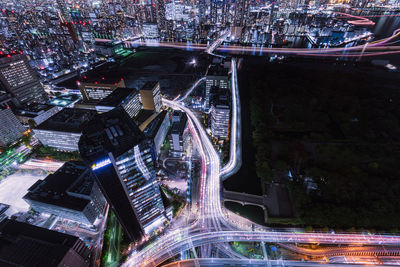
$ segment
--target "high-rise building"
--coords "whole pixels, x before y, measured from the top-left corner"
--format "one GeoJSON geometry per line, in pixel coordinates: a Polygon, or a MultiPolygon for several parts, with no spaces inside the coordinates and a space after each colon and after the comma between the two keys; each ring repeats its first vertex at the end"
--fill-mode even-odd
{"type": "Polygon", "coordinates": [[[205,99],[205,108],[207,111],[210,107],[210,92],[211,88],[215,86],[218,87],[222,89],[227,89],[229,86],[228,70],[227,69],[217,65],[214,65],[209,68],[208,73],[206,77],[205,99]]]}
{"type": "Polygon", "coordinates": [[[150,110],[154,110],[157,112],[159,112],[162,106],[162,102],[160,90],[160,83],[155,81],[148,81],[150,82],[146,82],[140,90],[140,94],[143,106],[143,109],[150,110]]]}
{"type": "Polygon", "coordinates": [[[158,27],[160,31],[166,30],[166,18],[165,14],[166,12],[165,1],[163,0],[156,0],[157,19],[157,21],[158,27]]]}
{"type": "Polygon", "coordinates": [[[219,88],[213,88],[215,92],[212,98],[211,105],[211,132],[213,136],[219,138],[224,139],[227,137],[230,118],[230,114],[229,97],[226,89],[219,90],[219,88]]]}
{"type": "Polygon", "coordinates": [[[22,135],[25,130],[26,130],[21,123],[17,118],[12,112],[10,109],[0,109],[0,146],[6,146],[11,144],[17,141],[22,135]]]}
{"type": "Polygon", "coordinates": [[[234,26],[241,27],[245,26],[249,15],[250,7],[250,2],[252,1],[244,0],[237,0],[235,3],[235,11],[234,22],[234,26]]]}
{"type": "Polygon", "coordinates": [[[65,151],[77,151],[79,139],[82,133],[83,124],[87,122],[97,114],[97,112],[93,110],[72,108],[65,108],[33,129],[33,132],[43,145],[52,147],[58,150],[65,151]]]}
{"type": "Polygon", "coordinates": [[[35,211],[48,214],[53,214],[63,218],[86,224],[93,224],[97,219],[102,217],[107,203],[98,186],[95,182],[93,174],[89,168],[87,168],[83,162],[75,161],[71,161],[66,163],[54,173],[49,175],[43,180],[39,180],[27,190],[29,191],[23,198],[35,211]]]}
{"type": "Polygon", "coordinates": [[[153,146],[157,156],[160,152],[161,146],[163,143],[168,132],[168,131],[170,124],[168,113],[165,109],[157,115],[157,117],[152,120],[143,131],[144,133],[149,139],[153,141],[153,146]]]}
{"type": "Polygon", "coordinates": [[[108,202],[113,209],[121,225],[132,240],[138,240],[145,234],[151,235],[153,231],[162,226],[169,217],[164,205],[154,168],[155,155],[150,141],[146,139],[135,123],[120,106],[108,112],[98,115],[85,125],[82,136],[79,142],[80,153],[87,165],[91,167],[97,181],[108,202]]]}
{"type": "Polygon", "coordinates": [[[52,266],[63,267],[67,266],[82,267],[86,267],[90,265],[90,259],[91,251],[78,237],[50,230],[14,220],[6,219],[0,223],[0,266],[52,266]]]}
{"type": "Polygon", "coordinates": [[[41,83],[40,82],[38,77],[34,70],[31,68],[25,55],[17,54],[1,58],[0,59],[0,88],[11,94],[12,97],[15,98],[20,105],[26,104],[30,104],[35,102],[39,103],[43,103],[47,101],[47,96],[41,83]]]}
{"type": "Polygon", "coordinates": [[[172,116],[172,124],[169,136],[169,140],[171,147],[171,151],[170,151],[173,156],[182,156],[183,152],[184,152],[185,146],[184,147],[185,142],[186,132],[185,131],[187,127],[187,118],[186,114],[180,111],[174,111],[173,115],[172,116]]]}
{"type": "Polygon", "coordinates": [[[142,103],[141,105],[139,93],[135,88],[117,88],[109,95],[98,103],[96,105],[96,109],[99,113],[103,112],[107,112],[119,106],[120,106],[128,113],[131,118],[135,118],[139,113],[142,108],[142,103]]]}

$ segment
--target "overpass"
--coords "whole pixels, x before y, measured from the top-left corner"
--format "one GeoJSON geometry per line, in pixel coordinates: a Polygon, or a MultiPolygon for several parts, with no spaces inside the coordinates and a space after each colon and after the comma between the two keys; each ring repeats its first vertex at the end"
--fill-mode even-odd
{"type": "MultiPolygon", "coordinates": [[[[267,267],[265,266],[272,267],[284,266],[287,267],[310,267],[310,262],[299,261],[281,260],[267,260],[245,259],[240,259],[218,258],[203,258],[201,259],[196,259],[184,260],[171,263],[162,266],[167,267],[192,267],[205,266],[210,267],[214,266],[217,267],[224,266],[229,267],[238,266],[267,267]]],[[[360,264],[350,264],[352,263],[340,264],[331,263],[328,265],[323,262],[319,263],[313,263],[312,266],[315,267],[360,267],[360,264]]]]}
{"type": "Polygon", "coordinates": [[[296,245],[278,243],[278,245],[286,249],[299,254],[315,257],[323,257],[344,256],[342,255],[349,256],[372,256],[376,257],[383,256],[400,256],[400,247],[386,247],[364,246],[357,246],[339,247],[335,247],[316,249],[311,249],[302,247],[294,246],[296,245]]]}

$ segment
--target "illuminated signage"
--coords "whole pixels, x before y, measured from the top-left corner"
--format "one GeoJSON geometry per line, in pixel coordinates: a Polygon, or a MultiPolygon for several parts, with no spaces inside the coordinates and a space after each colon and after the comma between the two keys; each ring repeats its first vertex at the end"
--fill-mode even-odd
{"type": "Polygon", "coordinates": [[[92,170],[96,170],[108,165],[111,164],[111,160],[108,158],[107,158],[103,160],[95,163],[92,166],[92,170]]]}

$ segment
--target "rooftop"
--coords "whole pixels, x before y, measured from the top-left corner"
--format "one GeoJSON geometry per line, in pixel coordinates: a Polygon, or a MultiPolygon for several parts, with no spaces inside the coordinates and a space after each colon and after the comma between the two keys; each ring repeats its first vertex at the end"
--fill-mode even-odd
{"type": "Polygon", "coordinates": [[[153,90],[153,88],[158,84],[156,83],[160,83],[157,81],[148,81],[142,86],[141,90],[153,90]]]}
{"type": "Polygon", "coordinates": [[[154,110],[147,110],[142,109],[139,113],[134,120],[139,126],[143,124],[147,120],[155,113],[154,110]]]}
{"type": "Polygon", "coordinates": [[[82,75],[80,79],[78,80],[82,83],[89,83],[110,84],[114,84],[124,80],[124,78],[121,73],[122,73],[118,68],[116,63],[113,63],[109,62],[82,75]]]}
{"type": "Polygon", "coordinates": [[[117,88],[110,94],[105,98],[98,103],[97,105],[100,106],[108,106],[115,107],[119,105],[127,97],[131,94],[135,95],[139,93],[138,92],[135,88],[117,88]]]}
{"type": "Polygon", "coordinates": [[[167,115],[168,115],[168,112],[165,110],[161,111],[154,120],[150,122],[144,130],[144,134],[149,138],[154,138],[156,135],[158,131],[158,130],[162,124],[162,123],[167,115]]]}
{"type": "Polygon", "coordinates": [[[93,110],[72,108],[65,108],[59,112],[48,119],[38,126],[37,125],[36,129],[58,131],[68,132],[81,133],[83,124],[93,118],[97,113],[97,112],[93,110]]]}
{"type": "Polygon", "coordinates": [[[23,198],[70,209],[81,211],[85,208],[90,201],[87,197],[89,197],[93,186],[94,180],[89,169],[85,166],[83,162],[75,161],[71,161],[66,163],[58,170],[54,173],[49,175],[43,180],[39,180],[28,189],[28,193],[23,198]],[[83,195],[79,198],[76,194],[83,195]],[[75,193],[74,197],[71,193],[75,193]]]}
{"type": "Polygon", "coordinates": [[[171,130],[171,134],[177,134],[182,135],[186,127],[187,123],[187,117],[185,113],[184,112],[180,120],[180,121],[173,122],[172,125],[171,130]]]}
{"type": "Polygon", "coordinates": [[[23,108],[14,109],[13,112],[15,115],[19,116],[34,117],[49,110],[54,107],[54,105],[46,104],[34,103],[30,105],[22,107],[23,108]]]}
{"type": "Polygon", "coordinates": [[[83,128],[83,134],[80,139],[79,143],[79,147],[82,157],[92,160],[96,160],[100,157],[105,157],[109,152],[113,153],[115,157],[122,154],[144,140],[145,136],[123,108],[118,107],[110,111],[94,116],[89,123],[85,124],[83,128]]]}
{"type": "Polygon", "coordinates": [[[70,248],[74,247],[79,238],[74,236],[69,235],[24,223],[12,220],[6,219],[0,223],[0,261],[2,266],[32,266],[33,262],[35,266],[57,266],[68,252],[70,248]]]}
{"type": "Polygon", "coordinates": [[[207,76],[228,76],[228,69],[225,68],[219,65],[211,65],[209,69],[208,70],[207,76]]]}

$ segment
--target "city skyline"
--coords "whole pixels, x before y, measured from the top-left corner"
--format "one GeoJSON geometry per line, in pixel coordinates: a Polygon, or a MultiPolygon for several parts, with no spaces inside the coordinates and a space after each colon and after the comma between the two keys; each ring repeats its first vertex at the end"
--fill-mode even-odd
{"type": "Polygon", "coordinates": [[[276,1],[254,0],[32,0],[0,0],[0,199],[0,264],[24,266],[130,267],[167,266],[395,266],[400,265],[400,184],[399,179],[400,94],[398,90],[400,59],[400,2],[396,0],[288,0],[276,1]]]}

